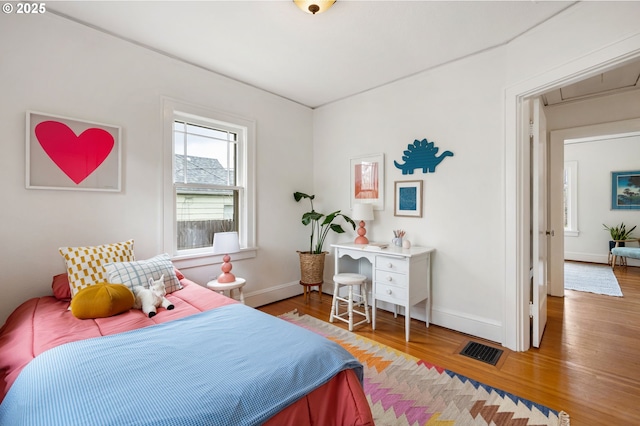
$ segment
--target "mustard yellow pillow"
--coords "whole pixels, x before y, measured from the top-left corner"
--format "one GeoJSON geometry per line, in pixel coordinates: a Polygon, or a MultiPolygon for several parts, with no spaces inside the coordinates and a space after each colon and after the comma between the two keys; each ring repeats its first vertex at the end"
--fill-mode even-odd
{"type": "Polygon", "coordinates": [[[120,284],[99,283],[79,290],[71,302],[71,310],[73,315],[80,319],[88,319],[109,317],[127,311],[133,307],[135,300],[134,294],[128,287],[120,284]]]}
{"type": "Polygon", "coordinates": [[[122,242],[114,243],[97,246],[77,247],[60,247],[59,251],[65,260],[72,298],[76,296],[77,292],[82,289],[98,283],[102,283],[107,282],[107,277],[103,265],[112,262],[130,262],[135,260],[133,248],[133,239],[122,242]]]}

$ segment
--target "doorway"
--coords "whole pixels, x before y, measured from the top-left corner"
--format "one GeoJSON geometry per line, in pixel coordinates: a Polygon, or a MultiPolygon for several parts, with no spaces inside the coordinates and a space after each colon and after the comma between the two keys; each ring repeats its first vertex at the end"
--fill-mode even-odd
{"type": "MultiPolygon", "coordinates": [[[[618,222],[633,223],[638,212],[611,211],[608,201],[610,197],[610,173],[615,170],[629,170],[637,166],[638,151],[635,147],[640,136],[640,119],[630,119],[550,131],[550,179],[554,182],[550,187],[550,208],[552,227],[564,229],[563,172],[567,159],[572,172],[571,179],[575,185],[574,199],[570,203],[575,210],[582,209],[582,215],[576,214],[574,218],[573,230],[567,233],[566,238],[561,238],[550,249],[551,264],[549,289],[550,295],[562,297],[564,293],[563,263],[565,259],[600,264],[605,264],[608,260],[606,248],[608,234],[601,224],[618,222]],[[565,151],[570,152],[569,157],[565,156],[565,151]],[[620,156],[624,152],[629,154],[620,156]]],[[[590,107],[586,108],[582,104],[582,110],[602,108],[602,105],[611,105],[614,101],[624,102],[628,99],[638,103],[640,94],[636,91],[624,97],[614,95],[592,102],[590,107]]],[[[553,123],[555,115],[559,113],[549,110],[548,115],[553,123]]],[[[562,125],[555,119],[555,127],[562,125]]]]}
{"type": "Polygon", "coordinates": [[[531,344],[531,331],[529,327],[529,297],[531,290],[528,267],[530,260],[529,246],[531,237],[529,233],[531,218],[527,211],[528,205],[526,200],[529,194],[527,186],[529,181],[528,167],[525,166],[529,122],[522,105],[527,99],[542,95],[552,89],[576,82],[637,59],[640,55],[637,45],[631,45],[626,49],[621,49],[626,53],[620,57],[618,49],[610,47],[590,55],[591,67],[585,69],[583,58],[567,65],[563,70],[555,69],[530,81],[524,82],[506,89],[506,134],[507,142],[505,147],[506,165],[506,181],[505,248],[506,246],[504,345],[514,350],[521,351],[529,350],[531,344]],[[516,117],[515,121],[509,117],[516,117]]]}

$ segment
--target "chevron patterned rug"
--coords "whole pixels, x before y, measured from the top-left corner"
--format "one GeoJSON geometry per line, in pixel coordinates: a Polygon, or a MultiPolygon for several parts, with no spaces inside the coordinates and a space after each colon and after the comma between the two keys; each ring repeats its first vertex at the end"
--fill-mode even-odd
{"type": "Polygon", "coordinates": [[[429,363],[307,315],[300,316],[294,312],[280,315],[280,318],[319,334],[341,345],[359,360],[364,365],[364,388],[377,426],[461,426],[495,426],[568,426],[570,422],[567,413],[559,412],[473,380],[429,363]]]}

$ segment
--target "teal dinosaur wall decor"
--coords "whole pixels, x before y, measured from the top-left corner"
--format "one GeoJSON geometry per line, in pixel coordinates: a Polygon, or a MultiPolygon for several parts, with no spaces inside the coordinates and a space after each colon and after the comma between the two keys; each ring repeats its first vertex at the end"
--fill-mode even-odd
{"type": "Polygon", "coordinates": [[[422,169],[423,173],[434,173],[436,168],[446,157],[455,155],[450,151],[445,151],[439,156],[436,155],[440,149],[434,145],[434,142],[429,142],[426,138],[420,141],[416,139],[412,144],[408,144],[407,149],[402,157],[404,164],[400,164],[394,160],[394,165],[401,170],[403,175],[408,174],[413,174],[415,169],[422,169]]]}

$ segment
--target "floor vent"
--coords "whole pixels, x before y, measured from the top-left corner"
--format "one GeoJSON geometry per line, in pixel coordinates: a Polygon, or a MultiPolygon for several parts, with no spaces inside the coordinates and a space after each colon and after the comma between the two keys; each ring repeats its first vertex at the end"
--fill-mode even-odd
{"type": "Polygon", "coordinates": [[[498,349],[491,347],[475,342],[469,342],[459,354],[493,365],[497,365],[496,364],[503,352],[503,350],[498,349]]]}

